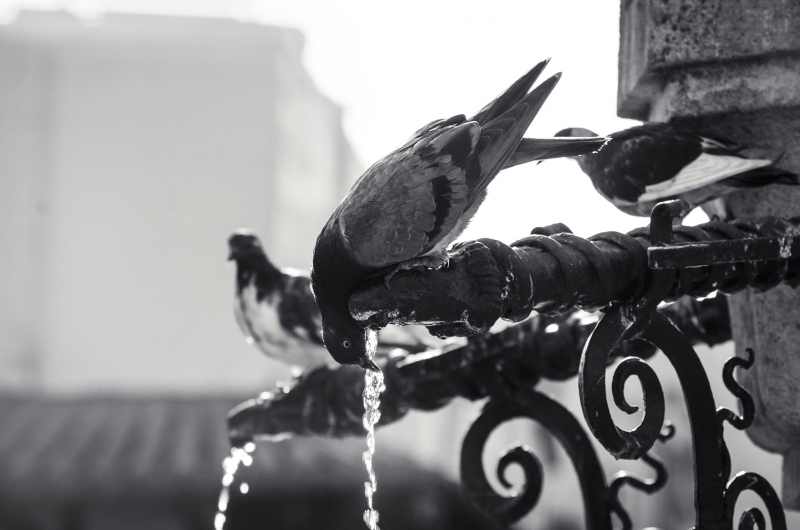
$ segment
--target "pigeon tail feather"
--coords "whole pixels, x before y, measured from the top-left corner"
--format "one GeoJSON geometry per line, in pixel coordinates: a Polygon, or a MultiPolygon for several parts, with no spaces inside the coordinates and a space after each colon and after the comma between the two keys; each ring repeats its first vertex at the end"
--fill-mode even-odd
{"type": "Polygon", "coordinates": [[[523,138],[513,154],[507,159],[503,169],[530,162],[558,158],[578,156],[598,152],[611,139],[607,137],[558,137],[542,139],[523,138]]]}
{"type": "Polygon", "coordinates": [[[800,176],[794,173],[772,166],[759,168],[728,178],[724,182],[727,186],[738,188],[752,188],[761,187],[772,184],[779,184],[783,185],[796,186],[800,185],[800,176]]]}
{"type": "Polygon", "coordinates": [[[476,121],[482,126],[488,123],[498,116],[506,112],[523,99],[548,64],[551,59],[548,58],[535,65],[532,69],[513,84],[496,98],[480,110],[470,121],[476,121]]]}
{"type": "Polygon", "coordinates": [[[472,203],[480,192],[484,190],[493,179],[516,149],[528,128],[561,77],[561,73],[557,73],[540,84],[516,105],[487,124],[481,131],[481,138],[480,151],[478,157],[481,169],[477,182],[467,182],[470,192],[468,204],[472,203]]]}

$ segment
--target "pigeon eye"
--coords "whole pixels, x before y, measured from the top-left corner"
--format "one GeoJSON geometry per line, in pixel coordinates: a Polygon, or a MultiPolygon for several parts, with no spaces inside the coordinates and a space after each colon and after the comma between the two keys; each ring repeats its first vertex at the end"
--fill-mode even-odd
{"type": "Polygon", "coordinates": [[[351,346],[351,341],[347,339],[345,339],[342,341],[342,345],[345,349],[349,349],[351,346]]]}

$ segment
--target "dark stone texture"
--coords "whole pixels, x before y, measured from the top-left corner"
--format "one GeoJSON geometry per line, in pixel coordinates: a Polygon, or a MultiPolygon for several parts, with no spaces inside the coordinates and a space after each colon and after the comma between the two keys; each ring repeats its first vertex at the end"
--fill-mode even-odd
{"type": "Polygon", "coordinates": [[[623,117],[648,121],[664,121],[674,115],[695,115],[736,110],[745,111],[771,107],[800,105],[800,96],[796,88],[800,79],[800,3],[793,0],[631,0],[622,2],[620,29],[621,43],[619,69],[618,114],[623,117]]]}
{"type": "Polygon", "coordinates": [[[794,0],[650,0],[649,5],[649,34],[647,54],[648,61],[657,67],[671,67],[689,64],[771,55],[800,50],[800,33],[797,28],[800,17],[800,4],[794,0]]]}

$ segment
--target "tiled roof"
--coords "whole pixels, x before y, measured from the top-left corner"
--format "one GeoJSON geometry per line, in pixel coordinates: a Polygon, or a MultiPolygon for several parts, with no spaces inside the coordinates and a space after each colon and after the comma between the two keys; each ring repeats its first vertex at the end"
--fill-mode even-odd
{"type": "Polygon", "coordinates": [[[74,399],[62,399],[0,396],[0,496],[7,498],[54,496],[60,499],[83,498],[88,495],[111,498],[120,495],[132,497],[179,491],[189,494],[205,494],[218,488],[221,475],[221,459],[229,452],[224,420],[228,410],[240,400],[228,398],[147,398],[98,397],[74,399]]]}
{"type": "MultiPolygon", "coordinates": [[[[226,413],[243,399],[228,397],[176,397],[154,398],[103,396],[74,399],[61,399],[0,395],[0,497],[4,500],[38,501],[49,498],[60,502],[108,501],[179,497],[190,498],[217,496],[223,472],[221,462],[229,453],[226,425],[226,413]]],[[[275,443],[261,442],[255,452],[253,465],[240,471],[235,481],[245,480],[264,493],[273,490],[281,492],[323,490],[328,492],[361,486],[366,475],[360,458],[366,444],[363,438],[329,439],[299,437],[275,443]]],[[[416,466],[405,464],[380,447],[376,457],[376,468],[391,469],[389,480],[394,484],[416,483],[424,472],[416,466]]]]}

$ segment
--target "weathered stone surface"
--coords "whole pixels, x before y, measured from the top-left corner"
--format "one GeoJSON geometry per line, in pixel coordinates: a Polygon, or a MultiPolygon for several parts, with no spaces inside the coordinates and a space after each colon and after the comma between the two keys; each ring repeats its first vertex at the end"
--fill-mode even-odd
{"type": "Polygon", "coordinates": [[[782,107],[800,106],[800,93],[797,89],[800,84],[800,57],[772,57],[757,60],[710,64],[688,67],[673,71],[662,77],[662,90],[659,97],[653,99],[649,107],[648,121],[664,121],[675,116],[697,116],[735,112],[747,113],[782,107]]]}
{"type": "Polygon", "coordinates": [[[794,0],[695,0],[686,1],[664,0],[652,0],[649,4],[649,20],[648,61],[660,67],[676,66],[697,63],[772,55],[800,50],[800,34],[796,23],[800,18],[800,4],[794,0]]]}
{"type": "MultiPolygon", "coordinates": [[[[729,138],[742,144],[786,152],[779,166],[800,173],[800,2],[793,0],[622,0],[618,115],[648,121],[669,121],[686,123],[708,134],[729,138]]],[[[783,501],[786,508],[800,509],[800,357],[797,346],[800,342],[800,293],[783,285],[764,294],[750,290],[731,297],[730,306],[734,339],[739,356],[750,346],[756,351],[756,366],[737,376],[756,400],[757,420],[747,433],[759,447],[784,455],[783,501]]],[[[758,190],[744,190],[726,197],[724,206],[736,219],[773,215],[787,218],[800,215],[800,190],[780,185],[758,190]]]]}
{"type": "Polygon", "coordinates": [[[682,0],[629,0],[622,3],[620,33],[621,42],[619,70],[618,114],[623,117],[648,121],[662,121],[670,115],[696,115],[735,110],[746,111],[775,106],[800,105],[800,97],[795,89],[800,72],[800,3],[792,0],[682,0]]]}

